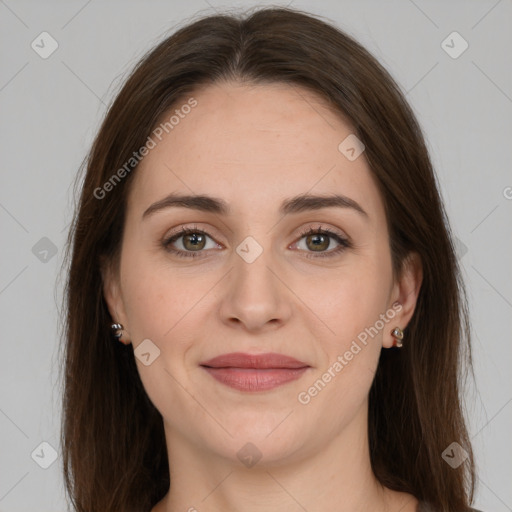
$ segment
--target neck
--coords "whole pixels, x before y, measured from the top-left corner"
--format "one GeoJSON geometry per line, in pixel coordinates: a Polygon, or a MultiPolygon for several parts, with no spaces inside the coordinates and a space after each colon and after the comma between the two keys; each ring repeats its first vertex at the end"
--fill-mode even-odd
{"type": "Polygon", "coordinates": [[[152,512],[196,511],[209,512],[240,510],[247,512],[266,512],[270,510],[283,510],[287,512],[303,512],[307,510],[335,510],[339,512],[357,512],[362,511],[385,512],[400,504],[402,512],[415,511],[410,496],[392,492],[378,482],[371,469],[366,425],[367,413],[363,408],[360,417],[356,418],[337,436],[330,439],[329,444],[317,444],[285,457],[265,461],[265,452],[253,467],[245,467],[236,457],[230,458],[213,454],[166,426],[166,436],[171,472],[171,487],[169,492],[152,512]]]}

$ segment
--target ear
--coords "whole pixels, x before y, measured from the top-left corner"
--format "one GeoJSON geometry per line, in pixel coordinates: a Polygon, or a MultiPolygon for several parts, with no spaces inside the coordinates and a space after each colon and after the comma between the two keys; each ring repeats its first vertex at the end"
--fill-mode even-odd
{"type": "Polygon", "coordinates": [[[123,327],[122,335],[120,341],[126,344],[130,343],[128,320],[126,315],[121,291],[119,273],[112,267],[114,266],[113,262],[103,257],[101,259],[100,268],[103,284],[103,293],[109,312],[114,323],[120,323],[123,327]]]}
{"type": "Polygon", "coordinates": [[[393,319],[389,322],[388,327],[383,337],[383,347],[388,348],[393,346],[395,339],[390,332],[396,327],[404,330],[412,317],[415,309],[423,278],[423,272],[421,259],[418,253],[411,251],[404,261],[400,275],[393,287],[388,306],[397,312],[393,319]]]}

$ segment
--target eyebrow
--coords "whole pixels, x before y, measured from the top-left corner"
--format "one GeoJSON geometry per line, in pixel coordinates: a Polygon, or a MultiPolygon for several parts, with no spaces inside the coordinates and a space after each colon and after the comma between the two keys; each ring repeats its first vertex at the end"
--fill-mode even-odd
{"type": "MultiPolygon", "coordinates": [[[[206,195],[184,195],[172,193],[164,198],[154,203],[146,209],[142,216],[143,220],[157,212],[172,207],[180,207],[222,215],[230,215],[231,209],[228,204],[222,199],[206,195]]],[[[332,207],[353,209],[366,218],[369,217],[366,211],[354,200],[346,196],[338,194],[326,195],[320,195],[302,194],[297,196],[284,200],[280,206],[279,213],[283,215],[332,207]]]]}

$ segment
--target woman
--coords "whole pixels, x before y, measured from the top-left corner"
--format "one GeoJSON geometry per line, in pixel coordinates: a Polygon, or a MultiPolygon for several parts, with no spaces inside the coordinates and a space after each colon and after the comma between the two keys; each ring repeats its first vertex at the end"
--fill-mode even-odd
{"type": "Polygon", "coordinates": [[[70,235],[62,444],[65,481],[73,505],[78,512],[333,510],[461,512],[471,510],[475,475],[473,455],[461,406],[458,377],[471,362],[467,310],[450,231],[420,127],[394,81],[375,59],[353,39],[316,17],[292,9],[266,8],[245,17],[214,15],[189,23],[142,58],[111,106],[88,158],[78,209],[70,235]]]}

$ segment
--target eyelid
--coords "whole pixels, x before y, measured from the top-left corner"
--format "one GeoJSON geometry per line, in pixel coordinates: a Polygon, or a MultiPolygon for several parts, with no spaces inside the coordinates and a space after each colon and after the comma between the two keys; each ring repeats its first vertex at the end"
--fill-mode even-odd
{"type": "Polygon", "coordinates": [[[338,237],[344,240],[349,241],[349,237],[341,230],[337,228],[333,228],[329,226],[326,226],[322,223],[314,223],[314,225],[309,226],[306,228],[301,228],[298,233],[298,236],[301,237],[312,234],[315,234],[319,232],[327,233],[334,237],[338,237]]]}
{"type": "Polygon", "coordinates": [[[333,229],[329,227],[325,227],[321,224],[317,227],[311,226],[301,231],[297,240],[291,244],[294,245],[298,244],[304,237],[315,234],[326,235],[334,240],[338,243],[338,247],[335,248],[328,251],[321,251],[317,252],[313,251],[305,251],[304,257],[311,259],[326,258],[333,258],[339,255],[347,249],[353,248],[353,244],[347,235],[339,231],[333,229]]]}
{"type": "MultiPolygon", "coordinates": [[[[288,248],[297,244],[306,236],[318,234],[327,236],[335,240],[338,244],[337,248],[326,251],[298,251],[308,253],[304,256],[311,258],[326,257],[334,256],[346,249],[353,247],[352,243],[348,236],[336,228],[336,230],[329,227],[325,227],[320,223],[315,224],[317,225],[301,229],[297,235],[295,241],[288,245],[288,248]]],[[[172,243],[179,239],[183,236],[194,233],[204,235],[214,241],[217,245],[221,245],[215,239],[208,231],[198,228],[196,224],[192,227],[186,226],[180,226],[179,230],[163,237],[161,244],[167,252],[171,253],[177,256],[186,258],[209,257],[205,255],[212,249],[193,251],[186,251],[170,248],[172,243]]]]}
{"type": "Polygon", "coordinates": [[[170,233],[165,235],[160,243],[164,248],[168,252],[173,253],[177,255],[181,255],[185,252],[192,255],[192,257],[197,257],[201,253],[205,253],[207,250],[195,251],[184,251],[180,249],[175,249],[171,248],[171,243],[175,242],[185,235],[194,233],[195,234],[200,234],[208,237],[218,245],[222,245],[205,229],[198,228],[197,224],[194,224],[192,227],[184,225],[180,226],[178,230],[173,231],[170,233]]]}

